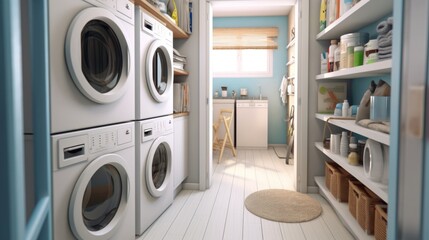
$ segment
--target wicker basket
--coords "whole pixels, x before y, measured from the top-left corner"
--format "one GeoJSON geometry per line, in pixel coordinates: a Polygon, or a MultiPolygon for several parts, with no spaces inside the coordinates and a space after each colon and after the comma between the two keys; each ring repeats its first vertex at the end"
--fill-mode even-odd
{"type": "Polygon", "coordinates": [[[375,239],[378,240],[383,240],[387,239],[387,223],[388,225],[387,218],[387,205],[383,205],[379,204],[375,206],[375,214],[374,227],[374,231],[375,239]]]}
{"type": "Polygon", "coordinates": [[[359,194],[362,190],[364,186],[360,182],[356,180],[350,179],[349,182],[348,201],[349,210],[352,216],[356,219],[357,202],[359,197],[359,194]]]}
{"type": "Polygon", "coordinates": [[[331,179],[331,184],[330,188],[333,195],[339,202],[346,202],[348,201],[348,197],[349,179],[352,179],[352,177],[347,171],[340,167],[339,166],[337,170],[336,171],[335,170],[331,179]]]}
{"type": "Polygon", "coordinates": [[[336,170],[338,166],[335,162],[325,162],[325,184],[327,188],[331,191],[331,189],[330,188],[333,175],[336,170]]]}
{"type": "Polygon", "coordinates": [[[360,192],[360,195],[357,201],[356,216],[357,219],[359,224],[364,230],[367,234],[372,235],[374,232],[375,204],[383,204],[384,202],[376,195],[371,191],[367,188],[365,187],[362,189],[364,190],[360,192]]]}

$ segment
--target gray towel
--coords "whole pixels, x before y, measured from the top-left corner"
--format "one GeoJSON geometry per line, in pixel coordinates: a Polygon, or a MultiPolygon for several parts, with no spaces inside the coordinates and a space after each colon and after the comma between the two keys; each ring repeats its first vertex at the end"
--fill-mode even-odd
{"type": "Polygon", "coordinates": [[[379,47],[378,52],[378,54],[388,54],[392,52],[392,46],[387,46],[389,47],[379,47]]]}
{"type": "Polygon", "coordinates": [[[392,28],[392,25],[388,24],[388,22],[386,21],[382,21],[377,25],[376,30],[378,33],[379,34],[385,34],[389,32],[392,28]]]}
{"type": "Polygon", "coordinates": [[[378,57],[379,60],[390,59],[392,58],[392,54],[391,53],[389,54],[379,54],[378,57]]]}
{"type": "Polygon", "coordinates": [[[393,25],[393,17],[391,16],[392,17],[388,17],[387,20],[386,20],[389,25],[393,25]]]}
{"type": "Polygon", "coordinates": [[[392,30],[390,30],[387,34],[383,35],[380,35],[377,37],[378,41],[378,46],[381,47],[387,47],[392,45],[392,30]]]}

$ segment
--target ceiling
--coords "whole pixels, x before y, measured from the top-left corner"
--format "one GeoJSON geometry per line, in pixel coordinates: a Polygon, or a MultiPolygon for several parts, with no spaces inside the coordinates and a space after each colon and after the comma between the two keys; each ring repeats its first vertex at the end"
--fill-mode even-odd
{"type": "Polygon", "coordinates": [[[216,17],[246,16],[283,16],[288,15],[291,8],[295,4],[296,0],[211,0],[213,11],[213,16],[216,17]]]}

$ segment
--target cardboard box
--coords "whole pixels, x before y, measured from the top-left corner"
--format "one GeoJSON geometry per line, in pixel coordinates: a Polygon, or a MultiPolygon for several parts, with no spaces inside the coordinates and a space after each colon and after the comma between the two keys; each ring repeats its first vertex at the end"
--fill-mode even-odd
{"type": "Polygon", "coordinates": [[[320,113],[334,113],[335,108],[337,103],[342,103],[346,98],[347,100],[347,83],[345,82],[341,82],[337,83],[319,83],[318,86],[317,90],[318,98],[318,105],[317,112],[320,113]]]}

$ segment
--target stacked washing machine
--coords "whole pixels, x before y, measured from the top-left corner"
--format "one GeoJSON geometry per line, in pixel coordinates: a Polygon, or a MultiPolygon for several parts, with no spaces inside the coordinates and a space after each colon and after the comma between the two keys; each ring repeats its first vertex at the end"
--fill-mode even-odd
{"type": "MultiPolygon", "coordinates": [[[[135,82],[134,5],[127,0],[77,0],[73,1],[49,0],[49,10],[50,112],[50,127],[52,148],[52,177],[53,235],[54,239],[135,239],[135,82]]],[[[34,132],[31,125],[32,119],[28,112],[24,130],[30,138],[34,132]]]]}
{"type": "Polygon", "coordinates": [[[136,136],[136,235],[141,235],[173,202],[172,162],[173,138],[173,66],[172,62],[173,42],[172,32],[161,23],[136,5],[135,11],[136,75],[135,93],[136,97],[136,120],[135,124],[136,136]]]}

